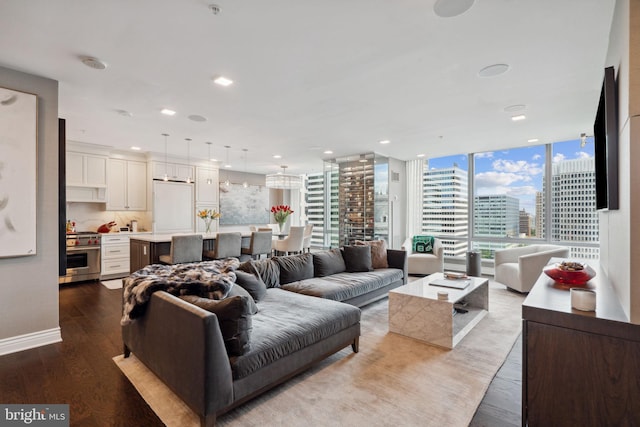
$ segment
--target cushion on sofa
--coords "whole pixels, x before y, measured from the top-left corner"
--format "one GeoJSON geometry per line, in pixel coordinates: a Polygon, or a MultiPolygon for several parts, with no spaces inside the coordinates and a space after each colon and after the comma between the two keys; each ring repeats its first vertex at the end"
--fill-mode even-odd
{"type": "Polygon", "coordinates": [[[433,253],[433,248],[435,241],[434,236],[419,235],[413,236],[412,245],[412,251],[416,253],[433,253]]]}
{"type": "Polygon", "coordinates": [[[387,259],[387,248],[386,241],[382,240],[366,241],[356,240],[355,243],[357,245],[366,245],[371,246],[371,251],[372,269],[384,268],[388,268],[389,267],[387,259]]]}
{"type": "Polygon", "coordinates": [[[240,265],[237,270],[244,271],[253,274],[254,271],[257,271],[262,280],[265,284],[267,288],[279,287],[280,283],[280,268],[276,261],[272,258],[268,258],[261,260],[251,260],[241,264],[240,265]],[[250,266],[254,266],[253,270],[250,266]]]}
{"type": "Polygon", "coordinates": [[[265,298],[261,303],[260,312],[253,317],[253,328],[251,334],[251,350],[242,356],[230,358],[231,367],[234,380],[243,378],[284,357],[293,354],[302,349],[321,341],[355,325],[359,324],[361,312],[359,308],[346,304],[298,294],[280,289],[268,289],[265,298]]]}
{"type": "Polygon", "coordinates": [[[391,268],[386,269],[379,269],[368,272],[363,272],[355,274],[346,272],[335,274],[329,277],[316,277],[306,280],[283,285],[282,289],[289,291],[316,297],[340,301],[346,301],[376,290],[389,285],[395,282],[402,282],[403,278],[403,271],[399,269],[391,268]]]}
{"type": "Polygon", "coordinates": [[[322,277],[346,271],[346,266],[340,249],[337,248],[312,254],[313,259],[314,277],[322,277]]]}
{"type": "Polygon", "coordinates": [[[278,257],[273,258],[279,266],[280,270],[280,285],[310,278],[312,278],[314,274],[313,256],[309,253],[306,254],[278,257]]]}
{"type": "Polygon", "coordinates": [[[216,314],[227,352],[231,356],[239,356],[247,353],[250,349],[250,336],[252,328],[252,317],[250,313],[250,296],[237,296],[229,297],[223,300],[213,300],[192,295],[185,295],[180,298],[212,313],[216,314]]]}
{"type": "Polygon", "coordinates": [[[373,270],[371,258],[371,246],[343,246],[342,252],[347,272],[367,272],[373,270]]]}
{"type": "Polygon", "coordinates": [[[258,308],[253,297],[249,294],[247,290],[236,284],[234,284],[230,290],[226,298],[225,299],[230,297],[237,296],[247,297],[249,300],[248,305],[249,303],[250,314],[255,314],[258,312],[258,308]]]}
{"type": "Polygon", "coordinates": [[[253,270],[252,274],[246,271],[237,270],[235,271],[236,277],[236,284],[245,289],[252,297],[255,302],[259,301],[263,298],[267,288],[266,285],[253,265],[249,264],[246,268],[248,270],[253,270]]]}

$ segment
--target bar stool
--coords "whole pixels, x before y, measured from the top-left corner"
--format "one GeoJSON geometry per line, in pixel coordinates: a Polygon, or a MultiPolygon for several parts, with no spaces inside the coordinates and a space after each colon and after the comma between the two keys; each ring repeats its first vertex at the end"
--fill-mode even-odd
{"type": "Polygon", "coordinates": [[[191,235],[178,235],[172,236],[171,240],[170,255],[160,255],[159,259],[162,263],[171,265],[174,264],[194,262],[202,262],[203,237],[199,234],[195,234],[191,235]]]}
{"type": "Polygon", "coordinates": [[[214,245],[214,251],[203,251],[204,257],[208,259],[221,259],[231,257],[239,258],[241,255],[241,247],[242,237],[240,232],[232,232],[228,233],[217,233],[214,245]]]}

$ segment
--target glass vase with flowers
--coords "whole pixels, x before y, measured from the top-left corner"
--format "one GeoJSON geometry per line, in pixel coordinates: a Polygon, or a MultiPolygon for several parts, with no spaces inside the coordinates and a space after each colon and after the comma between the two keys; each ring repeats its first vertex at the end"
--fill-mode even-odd
{"type": "Polygon", "coordinates": [[[198,212],[198,217],[204,220],[205,226],[205,232],[210,235],[211,232],[211,227],[212,221],[220,218],[221,214],[214,209],[203,209],[198,212]]]}
{"type": "Polygon", "coordinates": [[[284,225],[289,217],[294,211],[287,205],[277,205],[271,207],[271,212],[273,215],[274,219],[279,226],[280,233],[284,232],[283,231],[284,225]]]}

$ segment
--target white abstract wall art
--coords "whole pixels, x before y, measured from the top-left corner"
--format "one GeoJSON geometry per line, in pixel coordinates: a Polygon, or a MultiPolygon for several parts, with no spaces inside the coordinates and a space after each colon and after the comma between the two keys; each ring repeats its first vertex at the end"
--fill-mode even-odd
{"type": "Polygon", "coordinates": [[[36,255],[36,225],[37,165],[37,95],[17,91],[0,87],[0,258],[32,255],[36,255]]]}
{"type": "Polygon", "coordinates": [[[219,221],[219,225],[236,225],[267,224],[269,221],[269,190],[262,186],[250,185],[245,188],[242,184],[233,184],[227,185],[221,182],[219,191],[220,203],[220,211],[222,215],[219,221]]]}

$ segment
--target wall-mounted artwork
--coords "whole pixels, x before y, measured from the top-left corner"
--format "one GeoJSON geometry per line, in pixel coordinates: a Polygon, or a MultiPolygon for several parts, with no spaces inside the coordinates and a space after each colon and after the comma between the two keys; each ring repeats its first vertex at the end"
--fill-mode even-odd
{"type": "Polygon", "coordinates": [[[228,186],[224,184],[220,184],[220,189],[219,193],[220,201],[220,211],[222,215],[219,221],[220,225],[238,225],[265,224],[269,223],[269,190],[262,186],[249,185],[246,189],[242,184],[231,184],[228,186]]]}
{"type": "MultiPolygon", "coordinates": [[[[37,180],[37,96],[0,87],[0,257],[12,257],[36,254],[36,202],[37,180]]],[[[57,214],[52,208],[52,214],[57,214]]]]}

